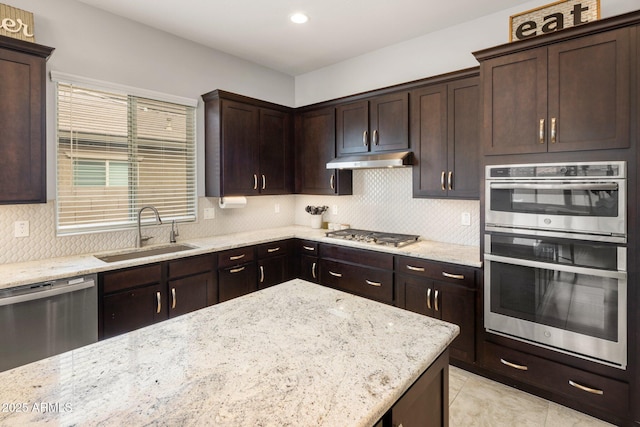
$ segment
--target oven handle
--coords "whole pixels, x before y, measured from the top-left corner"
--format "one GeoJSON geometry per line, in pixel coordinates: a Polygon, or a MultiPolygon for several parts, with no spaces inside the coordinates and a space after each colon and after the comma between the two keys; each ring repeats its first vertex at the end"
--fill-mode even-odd
{"type": "Polygon", "coordinates": [[[484,254],[484,260],[493,261],[514,265],[551,270],[588,275],[618,279],[627,279],[627,273],[623,271],[614,271],[572,266],[528,260],[499,256],[491,254],[484,254]]]}
{"type": "Polygon", "coordinates": [[[619,188],[618,183],[609,183],[594,182],[590,183],[512,183],[490,183],[490,189],[534,189],[557,190],[584,190],[603,191],[618,190],[619,188]]]}

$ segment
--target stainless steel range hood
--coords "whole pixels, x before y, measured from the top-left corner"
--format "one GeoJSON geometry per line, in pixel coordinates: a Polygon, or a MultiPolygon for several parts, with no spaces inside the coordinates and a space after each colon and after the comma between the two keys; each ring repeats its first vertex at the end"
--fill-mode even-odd
{"type": "Polygon", "coordinates": [[[404,167],[412,165],[413,157],[412,152],[408,151],[402,151],[400,152],[393,152],[378,154],[364,154],[341,157],[337,158],[326,164],[326,169],[357,169],[380,168],[404,167]]]}

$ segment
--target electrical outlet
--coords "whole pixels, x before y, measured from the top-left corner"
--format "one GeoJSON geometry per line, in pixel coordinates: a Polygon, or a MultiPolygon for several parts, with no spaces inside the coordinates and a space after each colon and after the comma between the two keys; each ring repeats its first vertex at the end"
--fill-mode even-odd
{"type": "Polygon", "coordinates": [[[205,208],[204,211],[204,219],[206,220],[210,220],[215,219],[215,208],[205,208]]]}
{"type": "Polygon", "coordinates": [[[332,213],[333,215],[337,215],[338,213],[338,205],[336,204],[334,205],[333,205],[332,209],[332,213]]]}
{"type": "Polygon", "coordinates": [[[461,215],[461,225],[466,226],[470,226],[471,224],[471,220],[470,213],[468,212],[463,212],[461,215]]]}
{"type": "Polygon", "coordinates": [[[274,209],[274,210],[276,214],[280,213],[280,204],[278,203],[276,203],[274,209]]]}
{"type": "Polygon", "coordinates": [[[29,235],[29,221],[16,221],[14,224],[14,236],[17,237],[28,237],[29,235]]]}

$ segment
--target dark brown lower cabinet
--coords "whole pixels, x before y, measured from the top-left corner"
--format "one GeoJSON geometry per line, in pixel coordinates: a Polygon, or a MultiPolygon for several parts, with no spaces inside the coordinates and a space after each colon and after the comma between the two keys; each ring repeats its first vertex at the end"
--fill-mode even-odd
{"type": "Polygon", "coordinates": [[[283,240],[274,242],[258,245],[256,250],[258,259],[258,288],[263,289],[289,280],[295,276],[290,264],[291,264],[290,248],[293,242],[292,240],[283,240]]]}
{"type": "Polygon", "coordinates": [[[99,305],[99,339],[104,339],[124,333],[217,303],[217,286],[215,272],[215,256],[209,254],[102,273],[99,276],[99,294],[101,298],[99,305]]]}
{"type": "Polygon", "coordinates": [[[297,248],[296,252],[297,258],[297,277],[314,283],[318,283],[319,277],[319,260],[318,256],[319,250],[319,245],[317,242],[302,240],[297,240],[296,243],[297,248]]]}
{"type": "Polygon", "coordinates": [[[628,420],[630,411],[629,392],[629,385],[625,382],[579,369],[491,342],[485,341],[483,345],[483,364],[492,371],[551,392],[564,398],[566,402],[560,402],[571,406],[572,402],[601,409],[628,420]]]}
{"type": "Polygon", "coordinates": [[[445,427],[449,425],[449,399],[448,395],[449,385],[448,377],[449,365],[449,354],[446,350],[432,364],[414,383],[394,405],[391,409],[375,427],[445,427]]]}
{"type": "Polygon", "coordinates": [[[257,271],[256,262],[252,262],[218,270],[218,275],[219,297],[219,302],[227,301],[234,298],[239,297],[258,290],[256,277],[257,271]]]}
{"type": "Polygon", "coordinates": [[[103,323],[103,333],[101,338],[105,339],[143,327],[167,319],[167,313],[163,303],[165,286],[158,284],[145,286],[108,295],[103,296],[103,308],[104,312],[103,323]]]}
{"type": "Polygon", "coordinates": [[[359,265],[349,264],[325,259],[320,260],[320,275],[322,284],[328,286],[382,302],[392,304],[394,295],[393,288],[393,271],[372,268],[359,265]]]}

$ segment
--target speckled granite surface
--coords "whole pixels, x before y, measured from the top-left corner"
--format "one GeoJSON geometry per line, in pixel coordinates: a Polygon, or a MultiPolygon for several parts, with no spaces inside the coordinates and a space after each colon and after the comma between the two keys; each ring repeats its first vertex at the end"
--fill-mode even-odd
{"type": "Polygon", "coordinates": [[[174,253],[111,263],[104,262],[89,254],[19,263],[0,265],[0,289],[44,281],[84,275],[160,261],[224,250],[249,245],[264,243],[289,238],[299,238],[385,252],[465,265],[475,267],[481,267],[479,247],[458,245],[428,241],[422,241],[400,248],[387,247],[378,245],[329,238],[325,236],[326,230],[318,230],[300,226],[284,227],[204,238],[179,241],[178,243],[194,245],[196,249],[174,253]]]}
{"type": "Polygon", "coordinates": [[[459,333],[458,326],[300,280],[293,280],[282,284],[117,337],[5,372],[0,375],[0,414],[0,425],[110,425],[329,426],[370,426],[380,418],[459,333]]]}

